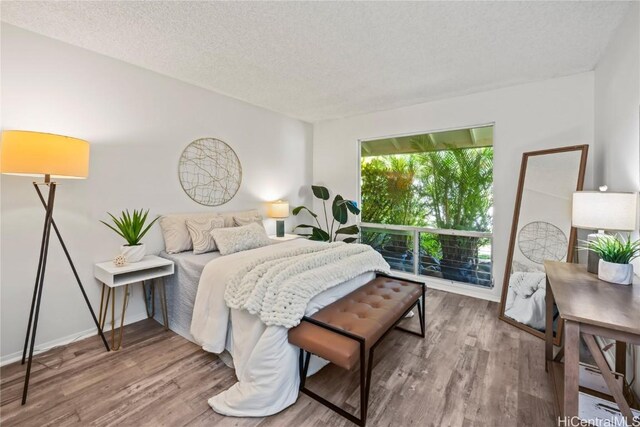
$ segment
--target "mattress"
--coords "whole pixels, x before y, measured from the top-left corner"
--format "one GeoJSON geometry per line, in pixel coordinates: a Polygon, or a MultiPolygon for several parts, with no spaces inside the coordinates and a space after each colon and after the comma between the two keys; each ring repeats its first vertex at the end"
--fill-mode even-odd
{"type": "MultiPolygon", "coordinates": [[[[166,291],[169,322],[170,329],[187,339],[193,342],[194,340],[190,332],[194,304],[201,274],[206,264],[210,261],[221,256],[218,251],[195,255],[190,251],[174,254],[169,254],[163,251],[158,256],[171,260],[175,263],[175,274],[164,278],[166,291]]],[[[158,291],[156,293],[156,309],[154,318],[159,322],[163,323],[158,291]]]]}

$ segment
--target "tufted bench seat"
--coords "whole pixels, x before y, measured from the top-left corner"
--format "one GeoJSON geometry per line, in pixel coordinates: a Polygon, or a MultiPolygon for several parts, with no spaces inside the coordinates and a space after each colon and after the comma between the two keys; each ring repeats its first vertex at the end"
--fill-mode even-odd
{"type": "Polygon", "coordinates": [[[374,280],[320,310],[310,317],[304,317],[299,326],[289,330],[289,342],[300,348],[300,391],[319,401],[359,425],[365,425],[373,355],[376,346],[386,334],[396,326],[414,307],[418,307],[421,332],[406,331],[424,337],[425,327],[425,316],[424,307],[425,287],[423,283],[379,275],[374,280]],[[305,382],[311,353],[348,370],[360,365],[361,414],[359,419],[306,388],[305,382]],[[367,360],[368,364],[365,378],[365,364],[367,360]]]}

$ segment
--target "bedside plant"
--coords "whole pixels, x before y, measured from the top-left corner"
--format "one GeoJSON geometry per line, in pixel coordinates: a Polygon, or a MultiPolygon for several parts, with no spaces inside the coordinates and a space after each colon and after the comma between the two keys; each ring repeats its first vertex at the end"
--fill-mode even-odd
{"type": "Polygon", "coordinates": [[[132,263],[140,261],[145,255],[146,251],[145,245],[140,242],[142,238],[159,218],[158,216],[145,226],[147,219],[149,210],[144,211],[134,209],[131,215],[128,210],[122,211],[119,219],[110,213],[108,213],[114,223],[115,227],[104,221],[99,220],[105,225],[124,238],[127,243],[121,246],[121,255],[124,256],[127,262],[132,263]]]}
{"type": "Polygon", "coordinates": [[[605,235],[603,234],[591,241],[586,242],[587,244],[585,248],[592,251],[597,254],[600,258],[598,270],[598,277],[602,280],[618,284],[628,285],[632,283],[633,277],[633,266],[630,262],[640,256],[640,240],[632,242],[630,236],[625,240],[612,235],[605,235]]]}
{"type": "MultiPolygon", "coordinates": [[[[323,228],[318,219],[318,215],[305,206],[298,206],[292,210],[292,215],[297,215],[305,210],[313,217],[317,224],[317,226],[306,224],[300,224],[294,228],[310,229],[310,233],[300,234],[302,236],[307,237],[311,240],[319,241],[332,242],[338,240],[338,235],[357,235],[360,231],[358,225],[340,227],[348,222],[349,213],[356,215],[361,213],[355,201],[343,199],[339,194],[335,196],[332,203],[332,218],[331,225],[329,225],[326,202],[330,197],[329,191],[326,187],[320,186],[311,186],[313,194],[318,199],[322,200],[325,220],[326,229],[323,228]]],[[[351,243],[356,241],[358,237],[347,237],[343,241],[347,243],[351,243]]]]}

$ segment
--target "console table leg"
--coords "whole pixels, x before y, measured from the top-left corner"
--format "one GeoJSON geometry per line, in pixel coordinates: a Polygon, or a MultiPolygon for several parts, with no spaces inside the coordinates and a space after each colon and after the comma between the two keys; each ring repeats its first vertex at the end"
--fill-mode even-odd
{"type": "Polygon", "coordinates": [[[579,353],[580,331],[579,323],[565,319],[564,325],[565,343],[564,347],[565,351],[564,360],[565,358],[564,369],[564,397],[563,414],[566,419],[571,419],[578,416],[579,394],[579,353]]]}
{"type": "Polygon", "coordinates": [[[605,382],[625,419],[626,425],[631,425],[630,421],[633,421],[633,415],[629,406],[624,396],[623,391],[619,386],[610,370],[610,368],[600,348],[592,335],[584,333],[583,336],[585,342],[588,348],[595,360],[605,382]]]}

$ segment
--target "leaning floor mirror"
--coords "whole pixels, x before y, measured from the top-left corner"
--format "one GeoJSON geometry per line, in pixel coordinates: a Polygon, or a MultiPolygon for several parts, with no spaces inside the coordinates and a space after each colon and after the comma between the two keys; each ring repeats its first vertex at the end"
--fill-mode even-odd
{"type": "MultiPolygon", "coordinates": [[[[504,277],[499,318],[540,338],[544,338],[545,328],[545,314],[546,278],[543,265],[545,260],[574,262],[576,253],[576,230],[571,225],[571,202],[573,192],[582,190],[584,179],[588,150],[588,144],[523,153],[504,277]]],[[[554,319],[554,340],[558,346],[561,339],[562,323],[555,312],[554,319]]]]}

